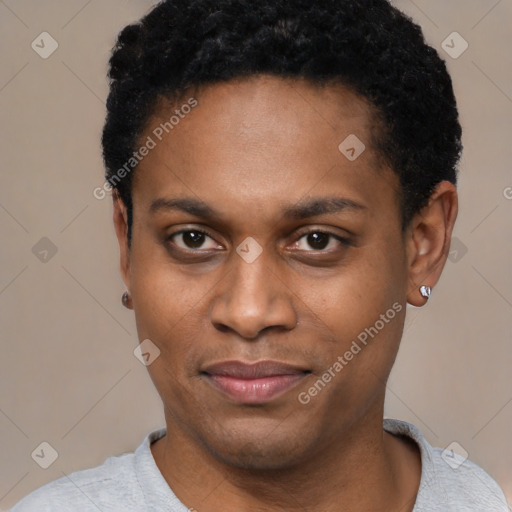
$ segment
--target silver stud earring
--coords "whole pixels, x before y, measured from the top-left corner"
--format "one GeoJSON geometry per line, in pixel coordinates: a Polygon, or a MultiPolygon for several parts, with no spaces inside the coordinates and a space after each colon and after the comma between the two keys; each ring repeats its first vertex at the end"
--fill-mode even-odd
{"type": "Polygon", "coordinates": [[[419,290],[420,290],[420,293],[424,298],[429,299],[429,298],[431,294],[431,287],[423,285],[422,285],[419,290]]]}
{"type": "Polygon", "coordinates": [[[122,305],[129,309],[132,309],[131,298],[131,297],[128,291],[125,291],[122,296],[122,305]]]}

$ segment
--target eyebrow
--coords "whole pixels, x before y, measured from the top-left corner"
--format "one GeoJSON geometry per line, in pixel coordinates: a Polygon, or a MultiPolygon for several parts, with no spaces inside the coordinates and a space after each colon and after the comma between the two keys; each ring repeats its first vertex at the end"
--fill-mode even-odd
{"type": "Polygon", "coordinates": [[[217,211],[202,201],[191,198],[176,198],[170,199],[162,198],[158,198],[151,203],[149,210],[153,214],[161,211],[172,210],[179,210],[190,214],[194,216],[208,218],[219,216],[217,211]]]}
{"type": "Polygon", "coordinates": [[[352,211],[350,212],[361,211],[367,209],[365,206],[347,198],[335,197],[330,197],[326,198],[320,198],[302,202],[285,208],[284,213],[285,218],[296,219],[303,219],[324,214],[337,213],[344,211],[352,211]]]}
{"type": "MultiPolygon", "coordinates": [[[[285,207],[283,211],[283,216],[287,219],[299,220],[317,216],[324,214],[337,213],[344,211],[349,211],[353,212],[360,211],[367,209],[365,206],[347,198],[335,197],[329,197],[325,198],[316,198],[285,207]]],[[[161,211],[176,210],[182,211],[191,215],[208,219],[211,218],[222,218],[221,213],[202,201],[194,198],[158,198],[151,203],[149,211],[154,214],[161,211]]]]}

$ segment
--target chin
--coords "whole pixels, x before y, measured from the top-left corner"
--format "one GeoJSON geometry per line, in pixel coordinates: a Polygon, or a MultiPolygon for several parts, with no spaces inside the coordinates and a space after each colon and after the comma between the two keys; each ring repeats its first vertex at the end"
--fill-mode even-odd
{"type": "Polygon", "coordinates": [[[212,456],[224,464],[238,469],[255,471],[262,470],[282,470],[289,469],[302,463],[306,455],[308,443],[299,429],[294,432],[288,432],[283,429],[254,429],[249,427],[245,429],[227,429],[221,432],[217,432],[218,436],[211,438],[211,432],[207,439],[203,438],[202,442],[212,456]]]}
{"type": "Polygon", "coordinates": [[[212,452],[215,457],[226,465],[237,469],[253,471],[286,470],[298,465],[302,458],[292,447],[287,447],[280,443],[262,445],[251,442],[236,444],[237,450],[230,449],[226,450],[225,444],[222,451],[212,452]]]}

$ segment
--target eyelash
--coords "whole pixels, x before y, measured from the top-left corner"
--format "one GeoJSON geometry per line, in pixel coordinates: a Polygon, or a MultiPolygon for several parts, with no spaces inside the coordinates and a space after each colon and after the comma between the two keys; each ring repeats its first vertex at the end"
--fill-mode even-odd
{"type": "MultiPolygon", "coordinates": [[[[209,232],[203,229],[197,229],[189,228],[172,233],[166,238],[166,242],[171,244],[179,251],[186,253],[197,253],[206,252],[209,250],[195,249],[179,247],[171,240],[178,235],[193,232],[199,234],[205,235],[213,240],[216,240],[209,232]]],[[[297,242],[311,234],[320,234],[325,235],[338,241],[343,246],[348,246],[352,245],[350,240],[341,236],[328,231],[324,231],[319,229],[314,229],[301,233],[297,241],[297,242]]],[[[335,250],[316,249],[312,249],[306,252],[329,254],[335,250]]],[[[303,252],[299,248],[298,252],[303,252]]],[[[329,241],[327,245],[330,243],[330,238],[329,241]]],[[[215,248],[210,250],[216,250],[215,248]]]]}

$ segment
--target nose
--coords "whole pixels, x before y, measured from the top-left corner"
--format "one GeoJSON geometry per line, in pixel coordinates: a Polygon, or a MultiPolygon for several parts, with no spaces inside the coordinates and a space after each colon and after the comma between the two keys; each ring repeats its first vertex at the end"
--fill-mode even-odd
{"type": "Polygon", "coordinates": [[[261,331],[265,329],[274,328],[282,330],[291,330],[297,325],[297,315],[292,301],[293,293],[277,275],[278,269],[273,269],[264,252],[254,261],[249,263],[241,258],[238,254],[234,253],[230,259],[231,267],[216,288],[216,293],[213,298],[210,310],[211,322],[220,331],[233,331],[245,339],[252,340],[256,339],[261,331]]]}

